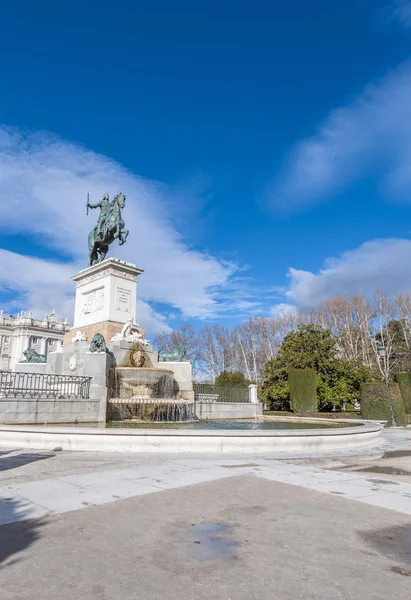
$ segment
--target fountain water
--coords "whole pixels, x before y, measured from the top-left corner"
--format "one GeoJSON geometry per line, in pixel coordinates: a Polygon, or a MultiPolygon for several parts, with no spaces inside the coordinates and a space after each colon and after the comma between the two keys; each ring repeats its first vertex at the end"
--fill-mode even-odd
{"type": "Polygon", "coordinates": [[[133,347],[123,361],[127,366],[113,367],[110,373],[111,397],[108,403],[108,421],[131,420],[137,420],[161,422],[166,421],[170,422],[196,420],[194,404],[178,397],[175,388],[173,371],[168,369],[145,366],[128,366],[135,364],[134,355],[139,352],[140,364],[148,365],[153,363],[149,359],[144,349],[140,346],[139,348],[133,347]]]}

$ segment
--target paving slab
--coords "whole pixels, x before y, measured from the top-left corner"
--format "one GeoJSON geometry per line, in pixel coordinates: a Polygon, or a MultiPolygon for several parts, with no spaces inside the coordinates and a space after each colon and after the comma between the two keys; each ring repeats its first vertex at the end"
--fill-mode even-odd
{"type": "Polygon", "coordinates": [[[345,500],[339,497],[248,475],[241,475],[122,500],[112,503],[35,520],[14,523],[0,528],[1,600],[69,600],[129,600],[135,598],[147,600],[248,600],[252,599],[307,600],[409,600],[411,580],[410,527],[408,518],[396,512],[345,500]]]}

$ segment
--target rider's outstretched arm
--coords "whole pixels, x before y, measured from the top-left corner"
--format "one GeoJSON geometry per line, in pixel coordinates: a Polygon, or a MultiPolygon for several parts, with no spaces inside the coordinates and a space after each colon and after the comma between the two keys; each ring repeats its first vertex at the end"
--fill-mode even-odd
{"type": "Polygon", "coordinates": [[[102,203],[101,201],[95,204],[92,204],[88,203],[88,207],[92,209],[96,208],[101,207],[102,203]]]}

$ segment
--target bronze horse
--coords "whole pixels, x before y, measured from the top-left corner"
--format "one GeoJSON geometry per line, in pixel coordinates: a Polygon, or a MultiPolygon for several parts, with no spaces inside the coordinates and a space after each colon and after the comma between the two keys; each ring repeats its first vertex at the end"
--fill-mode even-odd
{"type": "Polygon", "coordinates": [[[125,207],[126,196],[121,192],[116,195],[110,204],[106,195],[101,203],[94,205],[87,204],[88,208],[93,208],[100,207],[101,211],[98,223],[90,233],[88,237],[89,257],[89,267],[104,260],[108,251],[110,245],[117,239],[119,240],[119,245],[123,245],[126,241],[130,230],[125,229],[125,224],[121,214],[122,209],[125,207]]]}

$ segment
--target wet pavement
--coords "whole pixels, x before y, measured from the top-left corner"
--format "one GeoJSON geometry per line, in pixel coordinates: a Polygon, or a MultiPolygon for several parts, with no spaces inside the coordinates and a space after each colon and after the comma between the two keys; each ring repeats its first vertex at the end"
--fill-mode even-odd
{"type": "Polygon", "coordinates": [[[202,522],[198,524],[192,524],[186,528],[189,537],[186,558],[191,561],[209,561],[234,558],[236,549],[240,543],[230,538],[232,534],[230,526],[224,523],[202,522]]]}
{"type": "Polygon", "coordinates": [[[289,462],[300,465],[308,465],[336,471],[364,474],[375,474],[381,476],[379,482],[401,482],[411,484],[411,428],[405,429],[390,429],[383,432],[383,444],[379,447],[357,454],[353,453],[324,457],[291,458],[289,462]]]}
{"type": "Polygon", "coordinates": [[[66,600],[73,597],[83,600],[124,600],[137,597],[147,600],[209,600],[241,600],[273,598],[292,600],[296,598],[329,599],[410,600],[411,549],[411,430],[385,431],[381,445],[366,452],[317,456],[235,457],[195,457],[94,453],[5,451],[0,456],[0,572],[1,600],[66,600]]]}
{"type": "Polygon", "coordinates": [[[318,600],[410,600],[408,539],[409,518],[396,512],[349,501],[343,498],[248,475],[240,475],[91,507],[31,521],[13,523],[0,528],[1,600],[69,600],[129,600],[134,597],[149,600],[237,600],[264,599],[294,600],[298,598],[318,600]]]}
{"type": "Polygon", "coordinates": [[[365,468],[355,469],[355,472],[360,472],[364,473],[366,472],[397,476],[411,476],[411,471],[404,470],[400,468],[391,466],[370,466],[365,468]]]}
{"type": "Polygon", "coordinates": [[[394,559],[405,563],[411,567],[411,525],[404,525],[388,528],[379,529],[372,531],[366,531],[361,534],[366,542],[374,547],[378,551],[394,559]]]}

